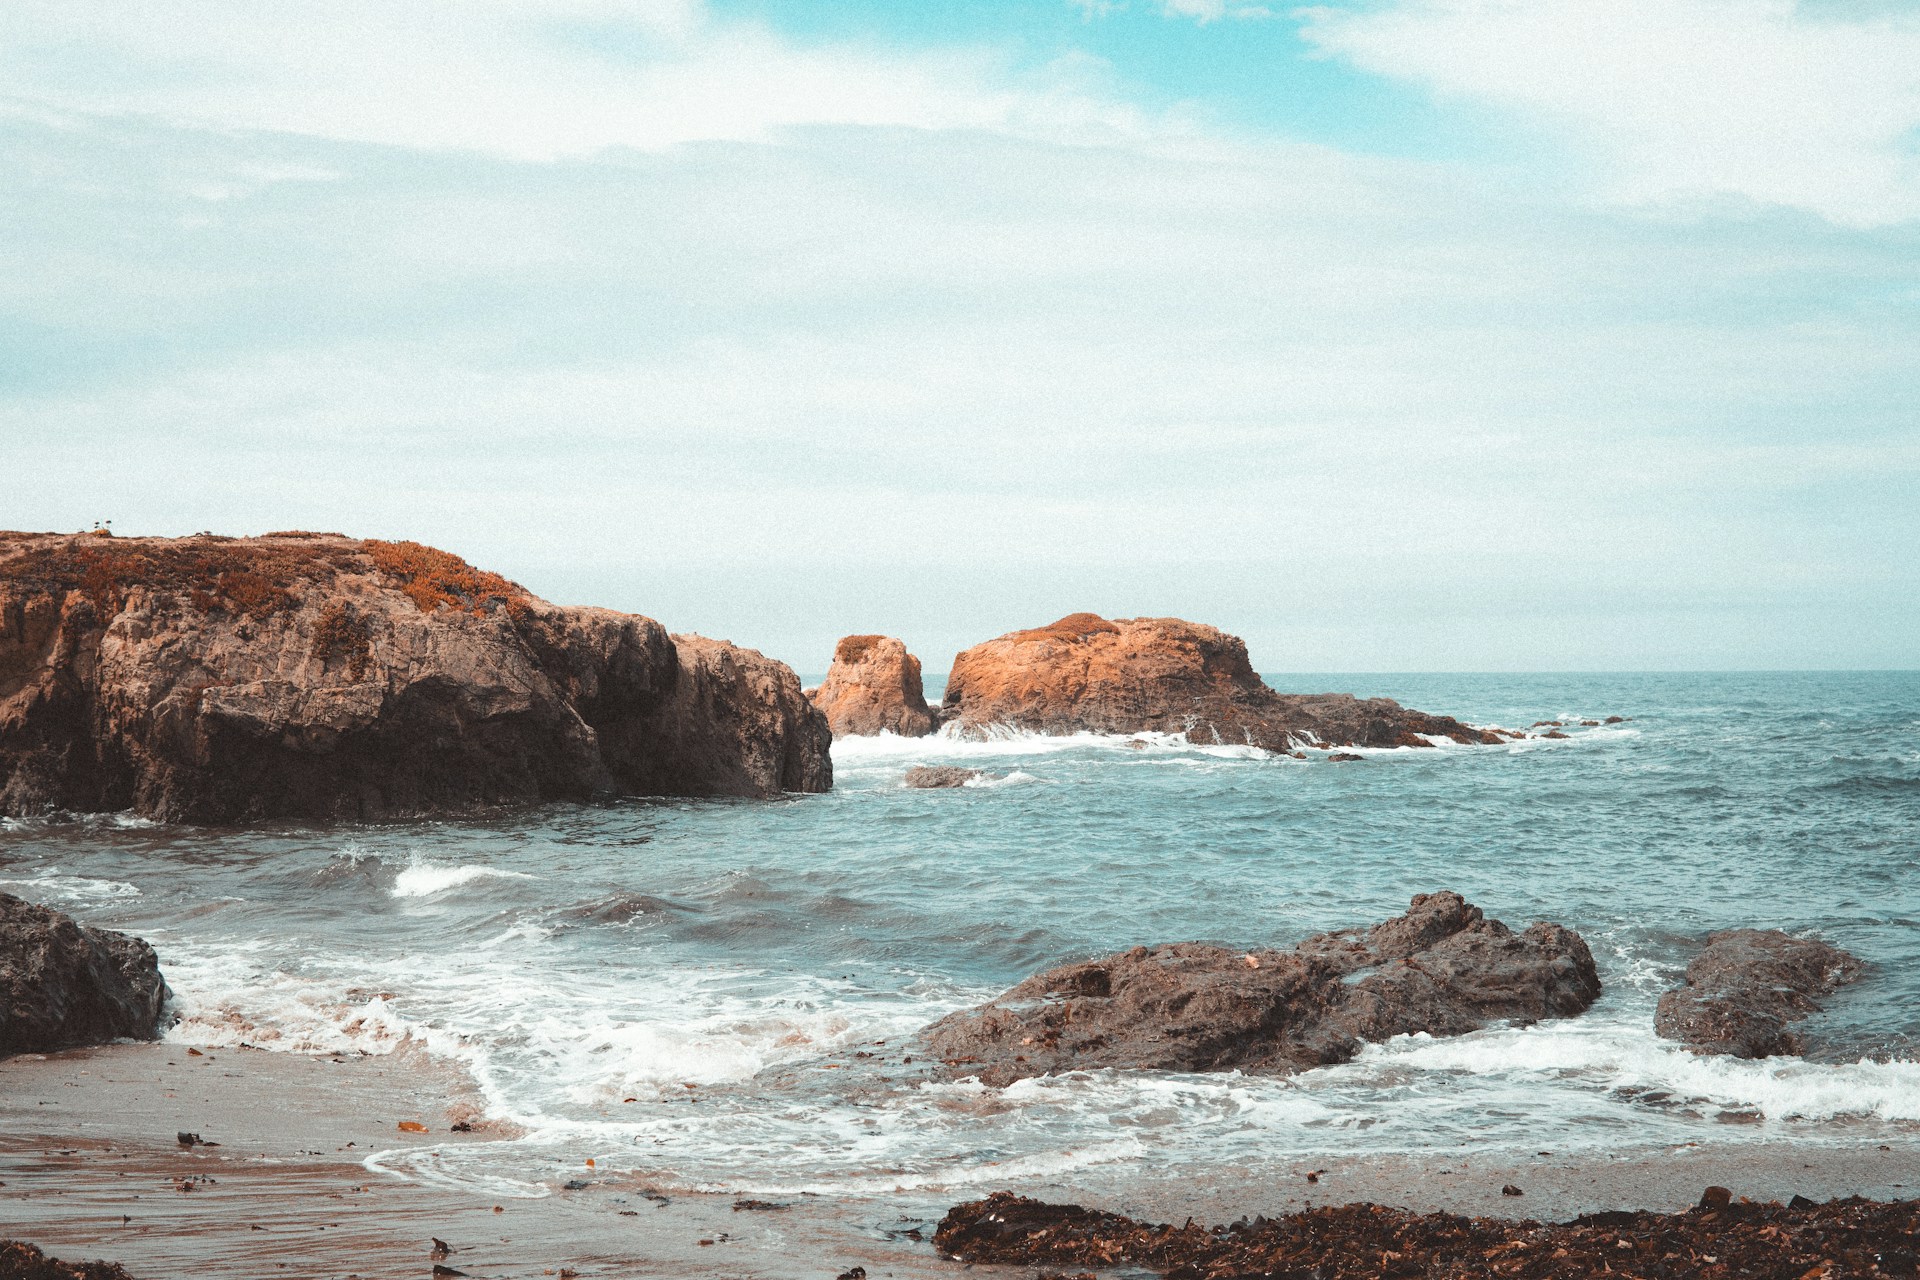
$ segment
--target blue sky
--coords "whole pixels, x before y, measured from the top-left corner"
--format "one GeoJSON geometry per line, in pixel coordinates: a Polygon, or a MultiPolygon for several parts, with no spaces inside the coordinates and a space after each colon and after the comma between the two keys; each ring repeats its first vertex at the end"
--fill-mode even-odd
{"type": "Polygon", "coordinates": [[[716,0],[328,0],[293,13],[234,0],[23,0],[0,14],[0,433],[12,475],[5,525],[173,533],[320,527],[443,544],[560,601],[616,605],[761,648],[817,672],[840,633],[899,633],[935,672],[964,644],[1076,610],[1188,615],[1241,633],[1268,670],[1920,666],[1920,5],[1734,0],[1377,0],[1304,9],[1216,0],[905,5],[716,0]]]}

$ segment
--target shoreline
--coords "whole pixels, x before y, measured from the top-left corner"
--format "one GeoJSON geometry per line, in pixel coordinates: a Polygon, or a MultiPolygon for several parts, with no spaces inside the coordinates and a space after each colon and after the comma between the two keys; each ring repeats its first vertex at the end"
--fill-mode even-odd
{"type": "MultiPolygon", "coordinates": [[[[166,1043],[126,1044],[0,1062],[0,1238],[23,1239],[62,1259],[119,1261],[139,1280],[194,1276],[417,1276],[428,1272],[436,1236],[456,1250],[443,1264],[475,1276],[672,1275],[827,1280],[858,1265],[873,1279],[930,1280],[970,1269],[935,1253],[931,1229],[951,1206],[1000,1190],[1163,1222],[1226,1220],[1366,1201],[1423,1212],[1556,1221],[1603,1209],[1684,1210],[1711,1184],[1755,1200],[1906,1199],[1920,1195],[1920,1138],[1841,1144],[1765,1140],[1543,1155],[1487,1150],[1300,1159],[1299,1168],[1203,1181],[1111,1166],[1070,1178],[1018,1178],[943,1191],[782,1198],[780,1209],[735,1209],[735,1194],[660,1192],[632,1175],[598,1176],[582,1164],[579,1188],[530,1199],[396,1175],[366,1163],[382,1152],[508,1140],[514,1133],[480,1117],[471,1087],[452,1065],[408,1051],[382,1057],[311,1056],[166,1043]],[[181,1146],[179,1132],[196,1133],[214,1145],[181,1146]]],[[[1030,1277],[1031,1267],[974,1265],[980,1277],[1030,1277]]]]}

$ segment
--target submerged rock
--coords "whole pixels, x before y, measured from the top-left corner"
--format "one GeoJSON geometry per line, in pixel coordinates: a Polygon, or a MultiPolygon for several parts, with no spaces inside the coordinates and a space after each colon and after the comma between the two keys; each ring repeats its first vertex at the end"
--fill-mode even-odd
{"type": "Polygon", "coordinates": [[[1661,1037],[1685,1043],[1697,1052],[1753,1058],[1804,1052],[1804,1043],[1787,1025],[1821,1009],[1818,998],[1856,980],[1865,969],[1861,961],[1846,952],[1814,939],[1796,938],[1775,930],[1737,929],[1710,934],[1706,947],[1688,966],[1683,984],[1664,993],[1658,1003],[1654,1028],[1661,1037]]]}
{"type": "Polygon", "coordinates": [[[554,607],[504,579],[430,547],[323,535],[166,539],[0,534],[0,814],[128,809],[165,820],[210,823],[273,818],[364,819],[477,812],[497,806],[621,794],[768,796],[831,786],[830,732],[788,668],[755,652],[695,636],[672,636],[654,620],[603,609],[554,607]]]}
{"type": "Polygon", "coordinates": [[[122,1038],[150,1040],[158,1038],[163,1007],[170,993],[160,974],[154,949],[143,940],[117,932],[80,925],[64,913],[0,892],[0,1056],[29,1052],[46,1052],[98,1044],[122,1038]]]}
{"type": "Polygon", "coordinates": [[[944,696],[945,714],[972,732],[1000,724],[1043,733],[1185,733],[1190,741],[1206,744],[1246,744],[1285,753],[1299,745],[1430,746],[1429,735],[1464,743],[1499,743],[1507,738],[1445,717],[1409,710],[1389,698],[1360,699],[1344,694],[1297,695],[1274,692],[1253,672],[1243,641],[1212,627],[1172,618],[1105,619],[1083,612],[1038,629],[1015,632],[968,649],[955,658],[944,696]]]}
{"type": "Polygon", "coordinates": [[[925,701],[920,663],[897,638],[877,635],[853,635],[839,640],[827,678],[808,695],[827,718],[834,737],[869,736],[890,732],[905,737],[928,736],[937,726],[937,717],[925,701]]]}
{"type": "Polygon", "coordinates": [[[1408,913],[1373,927],[1318,935],[1289,950],[1239,950],[1198,942],[1141,947],[1085,963],[1062,966],[1028,979],[987,1004],[951,1015],[923,1032],[929,1051],[952,1077],[976,1076],[990,1085],[1078,1069],[1123,1068],[1186,1071],[1250,1070],[1288,1072],[1350,1060],[1363,1044],[1418,1031],[1440,1036],[1462,1034],[1501,1019],[1530,1020],[1578,1015],[1598,997],[1600,985],[1589,950],[1579,935],[1556,924],[1536,923],[1517,934],[1450,891],[1414,897],[1408,913]]]}
{"type": "Polygon", "coordinates": [[[988,773],[975,769],[951,766],[915,766],[907,770],[904,781],[907,787],[918,789],[941,789],[962,787],[975,780],[989,777],[988,773]]]}

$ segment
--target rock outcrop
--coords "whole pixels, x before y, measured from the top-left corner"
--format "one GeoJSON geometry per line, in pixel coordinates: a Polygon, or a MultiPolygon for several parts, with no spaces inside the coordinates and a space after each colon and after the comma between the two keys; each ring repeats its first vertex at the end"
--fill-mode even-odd
{"type": "Polygon", "coordinates": [[[1804,1042],[1788,1025],[1821,1009],[1819,998],[1857,979],[1865,966],[1851,954],[1814,939],[1796,938],[1775,930],[1737,929],[1710,934],[1705,949],[1688,966],[1683,984],[1663,994],[1657,1005],[1655,1028],[1659,1036],[1684,1043],[1697,1052],[1753,1058],[1804,1053],[1804,1042]]]}
{"type": "Polygon", "coordinates": [[[944,696],[945,714],[970,732],[1003,725],[1045,733],[1185,732],[1192,742],[1247,744],[1282,753],[1303,746],[1430,746],[1429,736],[1465,743],[1495,743],[1512,736],[1471,727],[1451,718],[1408,710],[1389,698],[1359,699],[1343,694],[1297,695],[1274,692],[1253,671],[1243,641],[1209,626],[1168,618],[1108,619],[1077,613],[1044,628],[1012,633],[965,650],[955,658],[944,696]]]}
{"type": "Polygon", "coordinates": [[[949,789],[963,787],[976,780],[990,776],[981,770],[954,766],[913,766],[907,770],[904,779],[905,786],[914,789],[949,789]]]}
{"type": "Polygon", "coordinates": [[[853,635],[839,640],[827,678],[809,697],[827,718],[834,736],[873,736],[887,731],[905,737],[927,736],[938,727],[938,717],[925,701],[920,663],[897,638],[877,635],[853,635]]]}
{"type": "Polygon", "coordinates": [[[601,609],[557,607],[452,555],[423,546],[316,534],[160,539],[0,534],[0,814],[129,809],[163,820],[214,823],[275,818],[368,819],[479,812],[498,806],[624,794],[765,796],[830,787],[829,731],[788,668],[755,652],[694,636],[671,636],[655,620],[601,609]]]}
{"type": "Polygon", "coordinates": [[[1239,950],[1197,942],[1145,947],[1037,974],[987,1004],[951,1015],[923,1032],[928,1050],[953,1078],[974,1076],[991,1085],[1071,1070],[1123,1068],[1197,1072],[1234,1069],[1285,1072],[1348,1061],[1363,1044],[1417,1031],[1448,1037],[1498,1021],[1575,1016],[1596,1000],[1601,988],[1589,950],[1578,934],[1555,924],[1536,923],[1517,934],[1450,891],[1414,897],[1408,913],[1367,929],[1316,935],[1290,950],[1239,950]]]}
{"type": "Polygon", "coordinates": [[[170,993],[160,974],[154,950],[143,940],[120,933],[81,925],[61,912],[0,892],[0,1055],[53,1051],[103,1043],[122,1038],[157,1039],[164,1004],[170,993]]]}

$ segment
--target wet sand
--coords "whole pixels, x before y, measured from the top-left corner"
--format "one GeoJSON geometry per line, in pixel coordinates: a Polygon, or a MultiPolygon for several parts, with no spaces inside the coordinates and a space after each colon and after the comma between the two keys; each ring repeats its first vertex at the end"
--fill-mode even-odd
{"type": "Polygon", "coordinates": [[[1893,1143],[1880,1137],[1845,1146],[1752,1142],[1523,1157],[1468,1152],[1285,1161],[1206,1184],[1146,1167],[1095,1169],[1071,1180],[1013,1179],[967,1191],[902,1193],[873,1199],[789,1198],[779,1211],[735,1211],[733,1195],[666,1193],[664,1205],[643,1182],[579,1170],[584,1187],[530,1200],[369,1170],[374,1153],[513,1137],[482,1122],[466,1134],[450,1126],[478,1120],[477,1098],[457,1071],[412,1055],[337,1059],[218,1048],[196,1056],[180,1045],[128,1045],[0,1062],[0,1237],[24,1238],[64,1258],[119,1260],[143,1280],[183,1277],[426,1277],[434,1236],[456,1249],[442,1264],[476,1276],[708,1276],[763,1280],[829,1280],[857,1264],[874,1278],[1028,1277],[1029,1268],[967,1267],[939,1258],[925,1239],[948,1205],[1003,1189],[1054,1202],[1075,1202],[1155,1221],[1212,1221],[1364,1200],[1416,1209],[1555,1220],[1602,1208],[1684,1209],[1711,1183],[1759,1200],[1853,1195],[1890,1199],[1920,1196],[1920,1136],[1893,1143]],[[195,1132],[220,1146],[180,1146],[177,1132],[195,1132]],[[424,1125],[424,1134],[399,1130],[400,1121],[424,1125]]]}

